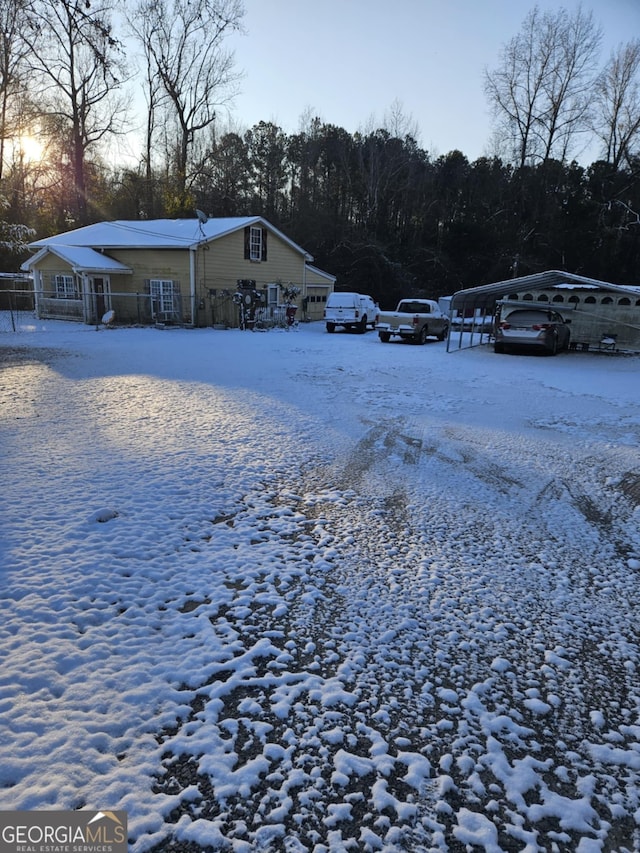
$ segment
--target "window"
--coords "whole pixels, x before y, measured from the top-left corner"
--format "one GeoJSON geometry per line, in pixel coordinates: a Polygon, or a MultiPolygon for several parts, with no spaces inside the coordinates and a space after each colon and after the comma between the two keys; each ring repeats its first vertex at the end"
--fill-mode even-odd
{"type": "Polygon", "coordinates": [[[564,302],[564,298],[562,295],[558,294],[554,296],[552,301],[555,303],[560,303],[564,302]]]}
{"type": "Polygon", "coordinates": [[[569,297],[568,302],[571,303],[579,303],[579,297],[575,295],[573,295],[569,297]]]}
{"type": "Polygon", "coordinates": [[[267,304],[270,306],[277,307],[279,300],[279,284],[267,284],[267,304]]]}
{"type": "Polygon", "coordinates": [[[65,299],[79,299],[80,297],[79,291],[76,285],[75,277],[71,275],[61,274],[57,274],[52,277],[53,281],[53,287],[56,298],[65,299]]]}
{"type": "Polygon", "coordinates": [[[149,281],[153,317],[160,316],[165,318],[178,313],[179,282],[171,280],[153,279],[149,281]]]}
{"type": "Polygon", "coordinates": [[[612,304],[613,302],[613,298],[609,296],[605,296],[601,301],[601,304],[612,304]]]}
{"type": "Polygon", "coordinates": [[[628,306],[631,304],[630,299],[626,297],[621,297],[623,298],[619,299],[618,304],[624,306],[628,306]]]}
{"type": "Polygon", "coordinates": [[[549,299],[548,295],[543,293],[544,294],[540,294],[537,301],[542,302],[547,302],[550,300],[549,299]]]}
{"type": "Polygon", "coordinates": [[[262,255],[262,229],[252,227],[250,230],[250,260],[260,260],[262,255]]]}
{"type": "Polygon", "coordinates": [[[247,226],[244,231],[244,258],[253,262],[267,261],[267,229],[255,226],[247,226]]]}
{"type": "Polygon", "coordinates": [[[592,296],[589,296],[585,298],[585,304],[595,304],[596,302],[596,298],[592,296]]]}
{"type": "Polygon", "coordinates": [[[400,311],[413,314],[422,313],[430,313],[431,309],[429,305],[417,302],[405,301],[399,308],[400,311]]]}

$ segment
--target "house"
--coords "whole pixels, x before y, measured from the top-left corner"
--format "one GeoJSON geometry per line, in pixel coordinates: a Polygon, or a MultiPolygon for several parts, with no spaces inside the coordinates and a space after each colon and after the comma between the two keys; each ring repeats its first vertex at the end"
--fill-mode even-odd
{"type": "MultiPolygon", "coordinates": [[[[492,316],[499,301],[506,300],[549,305],[571,322],[571,349],[594,350],[612,349],[640,353],[640,286],[614,284],[556,270],[539,273],[458,291],[447,299],[450,315],[464,320],[458,324],[460,346],[462,341],[462,328],[469,328],[464,318],[473,318],[472,331],[486,329],[487,325],[484,321],[492,316]]],[[[448,348],[456,347],[456,333],[452,332],[448,348]]]]}
{"type": "Polygon", "coordinates": [[[109,312],[114,312],[118,322],[233,327],[259,316],[270,319],[282,313],[287,302],[294,301],[299,309],[298,316],[308,320],[322,319],[327,295],[334,290],[335,277],[311,265],[313,257],[262,217],[209,218],[199,212],[196,219],[103,222],[32,242],[28,247],[35,253],[21,268],[33,275],[36,309],[40,318],[75,320],[96,325],[109,312]]]}

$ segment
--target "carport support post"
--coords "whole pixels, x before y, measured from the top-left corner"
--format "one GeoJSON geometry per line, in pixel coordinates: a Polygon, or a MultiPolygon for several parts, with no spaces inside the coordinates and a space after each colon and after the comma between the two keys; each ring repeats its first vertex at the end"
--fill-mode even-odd
{"type": "MultiPolygon", "coordinates": [[[[486,330],[487,326],[486,322],[487,318],[487,303],[483,307],[481,333],[480,343],[482,344],[483,340],[486,330]]],[[[490,342],[491,336],[490,330],[487,334],[487,342],[490,342]]]]}
{"type": "Polygon", "coordinates": [[[463,302],[459,310],[460,316],[460,327],[459,334],[458,349],[462,349],[462,343],[464,331],[464,321],[466,309],[466,302],[463,302]]]}

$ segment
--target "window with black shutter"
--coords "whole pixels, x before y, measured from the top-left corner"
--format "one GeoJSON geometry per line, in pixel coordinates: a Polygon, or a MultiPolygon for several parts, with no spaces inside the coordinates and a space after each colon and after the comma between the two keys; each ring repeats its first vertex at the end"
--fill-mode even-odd
{"type": "Polygon", "coordinates": [[[267,260],[267,232],[265,228],[254,226],[247,226],[244,231],[244,258],[254,262],[267,260]]]}

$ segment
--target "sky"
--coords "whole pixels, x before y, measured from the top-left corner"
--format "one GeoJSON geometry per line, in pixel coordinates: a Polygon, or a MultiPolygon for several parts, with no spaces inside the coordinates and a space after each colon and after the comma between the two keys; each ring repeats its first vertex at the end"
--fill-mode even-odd
{"type": "MultiPolygon", "coordinates": [[[[245,128],[262,120],[275,122],[289,133],[297,132],[308,112],[352,132],[381,124],[396,104],[418,130],[420,145],[437,157],[458,148],[471,160],[486,154],[492,131],[483,85],[484,70],[495,67],[502,47],[517,34],[534,3],[527,0],[396,0],[391,4],[384,0],[245,0],[244,36],[234,36],[227,44],[235,51],[236,69],[245,74],[232,116],[245,128]]],[[[603,28],[603,62],[618,45],[640,36],[640,3],[636,0],[584,0],[582,5],[603,28]]],[[[540,10],[577,9],[578,0],[539,0],[540,10]]]]}
{"type": "Polygon", "coordinates": [[[131,853],[168,849],[224,850],[233,853],[361,853],[553,851],[631,853],[640,849],[640,602],[640,402],[636,391],[640,356],[571,352],[556,356],[496,355],[490,345],[447,351],[445,342],[381,344],[376,334],[327,333],[322,322],[266,331],[102,327],[36,318],[0,313],[0,609],[0,812],[82,809],[127,812],[131,853]]]}

